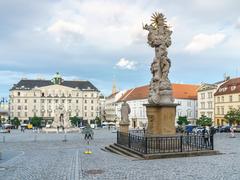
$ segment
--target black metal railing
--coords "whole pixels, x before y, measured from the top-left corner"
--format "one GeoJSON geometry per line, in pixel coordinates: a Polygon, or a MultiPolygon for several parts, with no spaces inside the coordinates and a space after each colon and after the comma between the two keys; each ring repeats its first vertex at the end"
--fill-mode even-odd
{"type": "Polygon", "coordinates": [[[198,135],[189,134],[189,135],[164,136],[150,137],[144,136],[144,134],[142,133],[135,133],[131,132],[127,133],[119,132],[118,130],[117,135],[117,143],[132,149],[138,152],[146,154],[166,153],[179,152],[188,152],[195,151],[212,150],[214,149],[213,136],[205,137],[198,135]]]}

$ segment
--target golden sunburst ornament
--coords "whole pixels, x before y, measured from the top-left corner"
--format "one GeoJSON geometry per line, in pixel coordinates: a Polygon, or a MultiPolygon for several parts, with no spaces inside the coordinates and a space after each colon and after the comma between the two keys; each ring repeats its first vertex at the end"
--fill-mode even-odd
{"type": "Polygon", "coordinates": [[[151,19],[152,23],[151,24],[156,28],[160,26],[160,25],[164,25],[166,21],[166,19],[162,13],[156,12],[151,16],[151,19]]]}

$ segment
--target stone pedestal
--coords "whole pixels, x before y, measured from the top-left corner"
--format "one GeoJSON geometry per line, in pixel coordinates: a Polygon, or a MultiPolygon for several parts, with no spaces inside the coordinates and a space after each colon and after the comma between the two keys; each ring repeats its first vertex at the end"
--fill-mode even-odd
{"type": "Polygon", "coordinates": [[[148,121],[147,134],[147,136],[156,136],[175,135],[176,133],[175,125],[176,107],[179,104],[175,104],[171,103],[172,104],[146,104],[146,109],[148,121]]]}
{"type": "Polygon", "coordinates": [[[121,122],[119,124],[120,128],[120,132],[127,133],[129,132],[129,123],[121,122]]]}

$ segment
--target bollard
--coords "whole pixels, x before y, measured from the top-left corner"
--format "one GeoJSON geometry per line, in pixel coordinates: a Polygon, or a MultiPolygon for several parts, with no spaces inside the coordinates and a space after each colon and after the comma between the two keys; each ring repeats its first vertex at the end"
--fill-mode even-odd
{"type": "Polygon", "coordinates": [[[67,140],[66,134],[65,132],[63,142],[66,142],[67,140]]]}
{"type": "Polygon", "coordinates": [[[5,136],[3,136],[3,143],[5,143],[5,136]]]}
{"type": "Polygon", "coordinates": [[[35,143],[37,139],[37,135],[35,133],[34,137],[34,141],[35,143]]]}

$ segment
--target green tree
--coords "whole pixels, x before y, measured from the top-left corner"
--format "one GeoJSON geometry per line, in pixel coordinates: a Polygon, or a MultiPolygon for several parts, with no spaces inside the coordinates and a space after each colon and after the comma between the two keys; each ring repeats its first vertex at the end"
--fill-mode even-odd
{"type": "Polygon", "coordinates": [[[41,127],[42,117],[38,117],[36,116],[31,119],[31,123],[33,126],[34,127],[41,127]]]}
{"type": "Polygon", "coordinates": [[[224,117],[228,122],[230,126],[233,124],[237,123],[238,125],[240,122],[240,110],[238,109],[239,110],[232,108],[234,109],[230,109],[224,117]]]}
{"type": "Polygon", "coordinates": [[[211,126],[212,124],[212,119],[204,115],[202,115],[196,122],[197,125],[204,126],[211,126]]]}
{"type": "Polygon", "coordinates": [[[178,119],[177,123],[179,126],[186,125],[190,124],[190,122],[188,121],[186,116],[179,116],[178,119]]]}
{"type": "Polygon", "coordinates": [[[98,127],[101,126],[101,118],[97,116],[95,119],[95,123],[96,123],[98,127]]]}
{"type": "Polygon", "coordinates": [[[74,117],[70,117],[70,121],[73,126],[77,126],[80,125],[81,121],[82,123],[82,118],[75,116],[74,117]]]}
{"type": "Polygon", "coordinates": [[[18,128],[20,124],[20,120],[16,117],[14,117],[14,118],[10,120],[11,124],[14,126],[16,127],[14,128],[18,128]]]}

